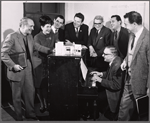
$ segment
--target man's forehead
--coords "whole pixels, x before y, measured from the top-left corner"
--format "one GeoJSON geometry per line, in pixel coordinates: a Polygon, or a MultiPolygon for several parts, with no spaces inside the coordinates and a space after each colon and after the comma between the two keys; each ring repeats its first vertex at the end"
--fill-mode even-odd
{"type": "Polygon", "coordinates": [[[94,22],[102,22],[102,20],[96,19],[95,18],[94,22]]]}
{"type": "Polygon", "coordinates": [[[28,25],[34,25],[34,22],[33,21],[29,19],[28,21],[28,25]]]}
{"type": "Polygon", "coordinates": [[[62,22],[63,22],[63,19],[59,17],[57,17],[56,20],[58,20],[62,22]]]}
{"type": "Polygon", "coordinates": [[[104,49],[104,53],[111,53],[110,49],[106,48],[104,49]]]}
{"type": "Polygon", "coordinates": [[[112,17],[111,20],[117,20],[116,17],[112,17]]]}
{"type": "Polygon", "coordinates": [[[82,19],[78,17],[75,17],[74,20],[78,21],[82,21],[82,19]]]}

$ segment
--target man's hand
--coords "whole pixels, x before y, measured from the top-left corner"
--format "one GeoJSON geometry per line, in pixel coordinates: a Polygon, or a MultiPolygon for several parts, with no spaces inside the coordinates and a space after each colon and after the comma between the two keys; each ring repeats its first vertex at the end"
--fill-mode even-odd
{"type": "Polygon", "coordinates": [[[93,75],[96,74],[97,76],[102,77],[103,75],[103,73],[101,72],[93,71],[89,74],[93,75]]]}
{"type": "Polygon", "coordinates": [[[101,78],[95,74],[94,74],[92,78],[91,77],[92,82],[97,82],[101,83],[102,79],[103,78],[101,78]]]}
{"type": "Polygon", "coordinates": [[[94,49],[93,46],[89,46],[89,50],[91,58],[92,57],[97,57],[97,54],[94,49]]]}
{"type": "Polygon", "coordinates": [[[65,44],[68,45],[72,45],[73,43],[66,39],[66,40],[65,44]]]}
{"type": "Polygon", "coordinates": [[[13,71],[18,72],[24,69],[19,65],[17,63],[15,66],[14,64],[13,71]]]}
{"type": "Polygon", "coordinates": [[[126,70],[126,66],[127,66],[125,59],[121,65],[121,67],[122,71],[126,70]]]}

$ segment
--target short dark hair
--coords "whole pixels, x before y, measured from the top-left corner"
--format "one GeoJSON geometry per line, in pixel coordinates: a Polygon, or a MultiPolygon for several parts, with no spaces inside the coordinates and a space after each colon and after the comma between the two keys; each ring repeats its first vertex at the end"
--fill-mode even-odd
{"type": "Polygon", "coordinates": [[[45,26],[47,24],[53,25],[53,21],[52,20],[49,16],[45,15],[42,15],[39,19],[39,21],[41,25],[41,26],[45,26]]]}
{"type": "Polygon", "coordinates": [[[121,21],[122,23],[121,17],[118,15],[112,15],[111,18],[116,17],[117,22],[118,21],[121,21]]]}
{"type": "Polygon", "coordinates": [[[105,49],[108,48],[106,49],[110,49],[111,53],[115,56],[118,56],[118,49],[117,51],[116,47],[109,45],[111,46],[106,46],[105,49]]]}
{"type": "Polygon", "coordinates": [[[140,15],[141,14],[135,11],[133,11],[126,13],[124,16],[124,18],[128,18],[130,23],[131,23],[131,24],[135,22],[136,23],[139,25],[143,24],[142,23],[142,16],[140,15]]]}
{"type": "Polygon", "coordinates": [[[81,19],[83,23],[84,19],[84,15],[81,13],[76,13],[74,17],[74,18],[77,17],[81,19]]]}
{"type": "Polygon", "coordinates": [[[65,19],[62,15],[59,15],[55,16],[54,20],[55,19],[56,20],[59,16],[59,18],[63,19],[63,25],[65,23],[65,19]]]}

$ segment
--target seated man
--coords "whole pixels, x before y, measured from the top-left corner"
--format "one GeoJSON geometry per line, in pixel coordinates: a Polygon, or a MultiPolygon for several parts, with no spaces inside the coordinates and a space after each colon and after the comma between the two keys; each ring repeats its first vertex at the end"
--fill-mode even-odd
{"type": "MultiPolygon", "coordinates": [[[[115,117],[110,118],[110,120],[114,120],[118,112],[123,89],[123,74],[121,70],[120,66],[122,62],[122,59],[118,56],[118,52],[115,47],[111,46],[107,46],[104,50],[103,54],[104,60],[105,61],[109,63],[109,68],[107,72],[100,72],[94,71],[89,74],[93,75],[93,77],[91,79],[93,83],[97,82],[96,83],[97,86],[99,82],[100,84],[100,86],[104,87],[106,91],[107,98],[108,104],[111,114],[108,114],[115,117]]],[[[98,99],[97,102],[98,105],[102,106],[102,104],[101,100],[98,99]]],[[[103,95],[102,96],[100,92],[99,98],[100,96],[100,99],[103,95]]]]}

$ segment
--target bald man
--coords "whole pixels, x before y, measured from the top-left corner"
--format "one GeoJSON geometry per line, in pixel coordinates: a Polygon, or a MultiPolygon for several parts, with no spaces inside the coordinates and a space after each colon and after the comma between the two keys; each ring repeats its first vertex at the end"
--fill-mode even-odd
{"type": "Polygon", "coordinates": [[[34,28],[34,21],[28,18],[23,18],[20,20],[19,29],[19,30],[8,35],[5,40],[2,46],[1,51],[1,58],[7,67],[7,78],[9,79],[12,90],[12,95],[13,103],[15,111],[17,117],[16,118],[17,121],[21,121],[23,120],[22,113],[22,108],[21,104],[22,96],[25,106],[25,116],[27,119],[28,120],[38,120],[35,113],[34,108],[35,91],[33,77],[35,75],[33,69],[34,66],[32,54],[33,54],[33,48],[34,48],[44,53],[48,53],[50,49],[40,45],[33,42],[33,38],[31,34],[31,33],[34,28]],[[10,55],[13,54],[22,53],[20,52],[24,52],[26,56],[26,61],[27,65],[28,66],[24,67],[14,62],[13,59],[11,59],[10,55]]]}

